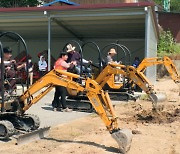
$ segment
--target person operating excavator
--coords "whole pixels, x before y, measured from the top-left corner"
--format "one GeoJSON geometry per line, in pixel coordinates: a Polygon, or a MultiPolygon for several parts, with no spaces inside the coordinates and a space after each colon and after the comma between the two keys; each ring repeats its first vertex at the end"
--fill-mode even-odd
{"type": "MultiPolygon", "coordinates": [[[[66,101],[66,97],[67,91],[65,87],[61,86],[56,86],[55,88],[55,92],[53,101],[52,102],[52,106],[54,111],[58,111],[71,112],[72,110],[67,107],[66,101]],[[59,100],[59,97],[61,97],[61,100],[59,100]]],[[[67,69],[75,65],[77,63],[73,61],[71,63],[67,63],[66,61],[68,58],[67,52],[63,52],[60,54],[60,58],[55,62],[54,69],[60,70],[67,71],[67,69]]]]}
{"type": "MultiPolygon", "coordinates": [[[[4,73],[6,81],[5,84],[5,93],[8,92],[10,94],[15,94],[16,92],[16,72],[21,69],[26,67],[26,63],[20,64],[22,65],[17,65],[16,60],[12,59],[12,49],[8,47],[4,47],[6,48],[3,48],[4,56],[4,65],[5,71],[4,73]]],[[[0,59],[0,65],[1,63],[1,57],[0,59]]],[[[1,69],[0,72],[1,74],[1,69]]]]}

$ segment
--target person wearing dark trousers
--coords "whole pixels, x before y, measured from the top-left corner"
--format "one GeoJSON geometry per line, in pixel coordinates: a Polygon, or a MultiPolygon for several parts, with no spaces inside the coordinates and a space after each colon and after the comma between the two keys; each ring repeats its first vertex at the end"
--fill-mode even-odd
{"type": "MultiPolygon", "coordinates": [[[[55,92],[53,101],[52,102],[52,106],[54,111],[61,111],[61,107],[62,109],[62,111],[67,112],[71,112],[72,110],[67,107],[66,102],[66,97],[67,91],[65,87],[61,86],[56,86],[55,88],[55,92]],[[61,97],[61,100],[59,100],[59,97],[61,97]]],[[[62,52],[60,55],[60,58],[55,62],[54,69],[56,70],[60,70],[67,71],[67,69],[73,65],[74,65],[74,62],[68,63],[66,61],[68,57],[66,52],[62,52]]]]}
{"type": "Polygon", "coordinates": [[[52,105],[54,109],[54,111],[60,110],[62,107],[62,109],[66,109],[67,111],[66,96],[67,92],[65,87],[61,86],[56,86],[55,89],[54,99],[52,103],[52,105]],[[59,100],[59,97],[61,97],[61,100],[59,100]]]}
{"type": "Polygon", "coordinates": [[[39,71],[39,73],[40,77],[44,76],[46,74],[47,70],[47,63],[44,56],[40,56],[40,59],[38,63],[39,71]]]}

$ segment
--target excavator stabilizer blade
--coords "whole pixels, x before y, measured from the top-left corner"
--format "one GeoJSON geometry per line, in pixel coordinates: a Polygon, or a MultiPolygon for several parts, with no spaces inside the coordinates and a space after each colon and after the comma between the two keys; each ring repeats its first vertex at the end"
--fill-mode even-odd
{"type": "Polygon", "coordinates": [[[162,102],[166,100],[167,98],[167,96],[163,93],[158,93],[156,94],[149,94],[149,97],[154,104],[156,104],[158,102],[162,102]]]}
{"type": "Polygon", "coordinates": [[[131,145],[132,139],[132,131],[128,129],[122,129],[120,130],[115,132],[110,135],[115,139],[119,146],[120,152],[124,154],[129,150],[131,145]]]}
{"type": "Polygon", "coordinates": [[[37,130],[30,132],[26,134],[21,135],[16,138],[16,145],[20,145],[24,144],[37,140],[44,138],[47,136],[48,136],[48,132],[50,128],[51,127],[44,127],[46,128],[41,128],[37,130]]]}

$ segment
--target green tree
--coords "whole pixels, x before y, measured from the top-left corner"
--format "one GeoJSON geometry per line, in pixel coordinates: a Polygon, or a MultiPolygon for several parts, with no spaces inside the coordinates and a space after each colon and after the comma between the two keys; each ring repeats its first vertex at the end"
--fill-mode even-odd
{"type": "Polygon", "coordinates": [[[42,4],[37,0],[0,0],[0,7],[10,8],[11,7],[31,7],[36,6],[40,4],[42,4]]]}
{"type": "Polygon", "coordinates": [[[160,38],[158,44],[158,56],[171,55],[179,54],[180,52],[180,44],[176,43],[171,32],[170,31],[166,31],[162,30],[160,32],[160,38]]]}
{"type": "MultiPolygon", "coordinates": [[[[180,0],[170,0],[170,12],[180,12],[180,0]]],[[[154,0],[154,2],[162,6],[163,6],[163,1],[165,0],[154,0]]]]}
{"type": "Polygon", "coordinates": [[[170,3],[170,10],[173,12],[180,12],[180,0],[171,0],[170,3]]]}

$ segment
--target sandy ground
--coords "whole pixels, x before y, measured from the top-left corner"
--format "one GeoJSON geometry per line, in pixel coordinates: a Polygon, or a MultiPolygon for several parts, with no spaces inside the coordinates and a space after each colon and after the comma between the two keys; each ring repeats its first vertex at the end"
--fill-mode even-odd
{"type": "MultiPolygon", "coordinates": [[[[137,100],[137,102],[130,102],[126,103],[116,104],[115,109],[116,113],[119,118],[118,122],[120,128],[128,128],[133,130],[133,138],[130,151],[129,150],[128,154],[180,154],[180,96],[178,96],[178,86],[174,82],[169,79],[164,79],[157,82],[155,86],[156,91],[166,93],[168,99],[164,102],[158,104],[158,111],[156,112],[152,111],[152,106],[150,101],[144,100],[137,100]]],[[[119,153],[118,146],[106,129],[103,123],[100,119],[95,113],[90,115],[73,121],[72,122],[52,127],[47,138],[41,140],[35,141],[25,145],[15,145],[13,140],[9,142],[0,143],[0,153],[7,154],[43,154],[69,154],[73,153],[78,154],[100,154],[119,153]]]]}

